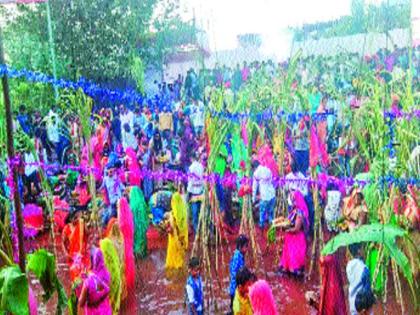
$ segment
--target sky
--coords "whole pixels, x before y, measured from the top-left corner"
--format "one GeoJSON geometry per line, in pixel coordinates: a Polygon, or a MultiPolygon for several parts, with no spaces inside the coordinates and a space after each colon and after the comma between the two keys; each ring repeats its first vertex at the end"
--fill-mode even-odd
{"type": "MultiPolygon", "coordinates": [[[[279,59],[289,54],[291,42],[291,34],[287,30],[287,26],[298,26],[304,23],[311,23],[335,19],[341,16],[350,14],[350,6],[351,0],[181,0],[181,6],[185,8],[184,16],[191,17],[195,11],[196,23],[208,32],[211,51],[236,48],[237,42],[236,35],[246,33],[261,33],[263,40],[262,51],[267,55],[276,55],[279,59]]],[[[379,2],[382,0],[369,0],[365,2],[379,2]]]]}
{"type": "Polygon", "coordinates": [[[350,0],[181,0],[181,4],[187,9],[185,16],[191,16],[195,12],[197,24],[206,30],[209,36],[209,42],[211,50],[222,50],[235,48],[237,44],[236,35],[246,33],[260,33],[263,38],[262,51],[268,55],[272,54],[281,55],[289,50],[291,35],[287,30],[287,26],[294,26],[306,23],[330,20],[350,13],[350,0]]]}

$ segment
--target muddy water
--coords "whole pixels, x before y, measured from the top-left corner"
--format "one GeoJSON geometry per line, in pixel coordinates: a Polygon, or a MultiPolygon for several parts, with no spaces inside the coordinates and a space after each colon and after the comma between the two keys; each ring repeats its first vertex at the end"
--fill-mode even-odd
{"type": "MultiPolygon", "coordinates": [[[[165,240],[161,240],[161,244],[157,244],[146,259],[137,261],[137,278],[136,291],[130,293],[128,299],[122,309],[121,314],[149,314],[153,315],[162,314],[186,314],[184,303],[184,290],[187,274],[186,270],[173,274],[167,274],[164,269],[166,255],[165,240]]],[[[260,264],[257,269],[253,266],[259,278],[266,279],[272,287],[277,306],[280,314],[316,314],[316,310],[307,305],[304,295],[306,291],[311,290],[317,291],[319,282],[317,265],[313,277],[309,280],[301,280],[275,274],[278,260],[278,250],[273,246],[266,248],[265,243],[259,239],[262,250],[259,258],[260,264]]],[[[222,252],[218,251],[219,258],[218,262],[219,266],[217,273],[213,271],[211,287],[208,281],[205,288],[206,303],[211,306],[206,308],[209,314],[225,314],[228,310],[230,301],[227,291],[229,278],[228,263],[234,248],[233,241],[223,245],[223,261],[221,261],[222,252]],[[214,292],[215,301],[209,303],[210,289],[214,292]]],[[[67,267],[61,246],[61,241],[58,236],[56,240],[58,257],[58,267],[59,277],[63,283],[68,293],[71,285],[67,267]]],[[[385,310],[382,303],[378,302],[374,309],[374,314],[401,314],[401,309],[393,294],[389,294],[385,310]]],[[[37,281],[32,280],[32,284],[36,291],[38,298],[40,314],[55,314],[55,298],[46,305],[42,303],[41,289],[37,281]]],[[[43,235],[35,240],[27,243],[27,247],[38,248],[42,246],[52,250],[52,243],[48,235],[43,235]]],[[[403,292],[405,299],[405,314],[414,314],[413,306],[409,289],[404,285],[403,292]]],[[[391,274],[388,282],[389,292],[394,292],[391,274]]],[[[343,276],[345,280],[345,271],[344,254],[342,268],[343,276]]],[[[215,250],[211,254],[214,265],[215,250]]]]}

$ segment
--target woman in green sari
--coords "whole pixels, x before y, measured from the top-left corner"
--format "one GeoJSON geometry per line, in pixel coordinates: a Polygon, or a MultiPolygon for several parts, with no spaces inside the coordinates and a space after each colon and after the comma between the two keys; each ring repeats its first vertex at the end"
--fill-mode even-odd
{"type": "Polygon", "coordinates": [[[136,186],[132,186],[130,194],[130,207],[133,214],[134,224],[135,228],[134,239],[134,253],[136,257],[145,258],[147,255],[147,237],[146,235],[149,222],[147,215],[147,206],[142,190],[136,186]]]}

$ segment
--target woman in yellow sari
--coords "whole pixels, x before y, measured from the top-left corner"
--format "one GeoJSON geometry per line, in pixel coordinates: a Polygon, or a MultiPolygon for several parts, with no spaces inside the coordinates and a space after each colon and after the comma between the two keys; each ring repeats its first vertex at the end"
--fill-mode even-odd
{"type": "Polygon", "coordinates": [[[121,276],[122,278],[121,269],[121,262],[117,250],[114,245],[110,238],[106,237],[100,241],[100,248],[103,254],[106,267],[110,274],[111,278],[110,287],[110,291],[109,296],[113,315],[118,315],[120,308],[122,288],[121,283],[121,276]]]}
{"type": "Polygon", "coordinates": [[[178,191],[172,197],[171,201],[171,205],[172,211],[170,215],[168,229],[168,244],[166,262],[165,266],[167,270],[172,269],[179,269],[184,266],[184,262],[186,251],[188,247],[188,228],[187,205],[182,196],[178,191]]]}
{"type": "Polygon", "coordinates": [[[123,238],[118,222],[116,218],[113,218],[109,221],[106,232],[106,237],[111,241],[115,248],[120,262],[119,268],[120,266],[121,282],[121,297],[120,302],[123,302],[127,297],[127,291],[125,271],[125,258],[124,243],[123,238]]]}

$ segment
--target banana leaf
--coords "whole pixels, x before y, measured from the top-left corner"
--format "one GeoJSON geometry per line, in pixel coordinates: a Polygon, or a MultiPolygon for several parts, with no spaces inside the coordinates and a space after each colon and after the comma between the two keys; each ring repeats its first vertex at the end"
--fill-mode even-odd
{"type": "Polygon", "coordinates": [[[32,254],[28,255],[27,270],[33,272],[34,274],[39,280],[44,290],[44,294],[43,297],[45,301],[49,300],[56,291],[58,295],[58,300],[56,314],[62,314],[64,309],[67,305],[67,297],[63,287],[59,280],[57,276],[56,269],[56,261],[54,255],[50,253],[44,249],[40,249],[32,254]]]}
{"type": "Polygon", "coordinates": [[[408,232],[400,228],[390,224],[384,224],[374,223],[369,225],[364,225],[349,233],[341,233],[329,241],[324,247],[321,253],[325,256],[333,253],[341,247],[363,242],[373,242],[383,244],[389,252],[391,258],[395,260],[412,288],[413,283],[413,276],[410,264],[408,259],[402,251],[396,246],[396,237],[408,237],[408,232]]]}
{"type": "Polygon", "coordinates": [[[8,267],[4,268],[0,271],[0,314],[7,314],[9,313],[18,315],[23,314],[29,314],[29,310],[28,299],[29,293],[28,282],[25,274],[21,272],[20,268],[16,264],[8,267]]]}

